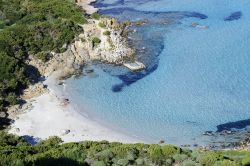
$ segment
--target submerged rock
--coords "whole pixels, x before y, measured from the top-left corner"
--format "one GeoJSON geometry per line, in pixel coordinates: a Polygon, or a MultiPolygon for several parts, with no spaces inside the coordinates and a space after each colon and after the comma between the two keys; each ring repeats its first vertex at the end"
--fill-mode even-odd
{"type": "Polygon", "coordinates": [[[86,69],[85,71],[87,74],[92,73],[95,71],[92,69],[86,69]]]}
{"type": "Polygon", "coordinates": [[[212,136],[214,135],[213,131],[205,131],[203,134],[203,135],[212,136]]]}
{"type": "Polygon", "coordinates": [[[199,28],[202,29],[208,29],[210,27],[207,25],[200,25],[200,24],[196,22],[192,22],[191,25],[193,27],[199,28]]]}

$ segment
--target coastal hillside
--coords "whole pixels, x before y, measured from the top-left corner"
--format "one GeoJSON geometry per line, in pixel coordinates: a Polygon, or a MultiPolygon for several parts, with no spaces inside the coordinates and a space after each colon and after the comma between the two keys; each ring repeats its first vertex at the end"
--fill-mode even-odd
{"type": "Polygon", "coordinates": [[[0,137],[0,165],[9,166],[22,166],[26,165],[45,166],[121,166],[169,166],[173,165],[178,166],[246,166],[250,164],[250,152],[244,151],[218,151],[214,152],[210,151],[192,150],[182,149],[172,145],[142,144],[134,144],[110,143],[106,141],[97,142],[85,141],[85,142],[61,144],[62,140],[57,137],[52,137],[47,140],[41,142],[36,145],[32,145],[26,142],[23,138],[1,132],[0,137]]]}
{"type": "MultiPolygon", "coordinates": [[[[0,129],[9,131],[0,131],[0,166],[138,166],[250,166],[249,135],[243,138],[239,137],[230,130],[225,130],[224,133],[205,131],[204,137],[215,133],[225,138],[229,135],[239,140],[231,147],[221,142],[223,146],[214,146],[210,148],[205,146],[186,144],[180,147],[166,144],[170,142],[167,138],[161,139],[159,144],[148,144],[144,143],[128,144],[130,136],[134,138],[135,134],[128,134],[124,138],[122,131],[120,142],[108,142],[120,139],[120,133],[116,134],[110,126],[108,131],[102,123],[92,124],[92,119],[78,114],[76,110],[71,110],[72,103],[76,102],[68,96],[49,89],[51,85],[60,87],[60,92],[66,89],[66,84],[69,88],[66,79],[75,68],[81,70],[75,78],[82,76],[90,79],[97,80],[95,84],[88,80],[80,84],[85,90],[86,99],[93,99],[98,104],[91,104],[104,108],[101,104],[112,106],[107,108],[114,112],[102,112],[105,117],[112,117],[108,115],[118,115],[116,119],[141,131],[146,131],[155,136],[154,128],[146,128],[157,124],[161,134],[170,134],[183,133],[183,127],[200,125],[195,120],[189,121],[189,115],[196,115],[201,113],[183,112],[170,114],[158,114],[162,118],[157,118],[157,109],[167,110],[169,103],[165,104],[165,100],[158,100],[161,95],[165,96],[165,82],[156,78],[151,80],[155,81],[153,90],[149,88],[132,90],[137,94],[128,93],[128,98],[119,95],[119,93],[125,96],[128,91],[121,92],[124,86],[129,87],[158,69],[158,64],[148,66],[136,60],[136,49],[129,47],[127,39],[129,37],[127,27],[133,27],[133,21],[142,38],[136,42],[140,47],[139,51],[142,55],[149,50],[153,53],[159,52],[144,46],[143,43],[146,36],[148,46],[158,46],[162,51],[164,47],[158,42],[164,42],[162,32],[166,32],[168,21],[176,19],[175,12],[158,13],[142,12],[130,9],[128,13],[141,16],[151,16],[165,18],[159,21],[152,19],[151,23],[154,27],[150,27],[150,20],[143,22],[135,20],[124,23],[119,23],[115,18],[103,17],[96,13],[87,13],[97,10],[93,6],[89,12],[83,8],[93,1],[75,0],[0,0],[0,129]],[[109,65],[109,70],[97,70],[88,66],[82,70],[83,64],[94,61],[119,65],[121,74],[115,74],[109,65]],[[167,130],[171,125],[167,124],[164,118],[171,118],[178,114],[178,118],[172,119],[175,123],[185,114],[182,126],[177,126],[172,130],[167,130]],[[51,73],[59,71],[59,69],[68,69],[61,71],[60,79],[55,78],[48,79],[51,73]],[[14,118],[8,119],[11,106],[17,106],[14,118]],[[135,118],[137,114],[140,120],[122,121],[124,117],[135,118]],[[164,84],[156,95],[151,94],[158,91],[154,86],[164,84]],[[149,35],[143,34],[150,29],[157,30],[149,35]],[[40,94],[41,88],[50,91],[44,95],[40,94]],[[132,112],[149,114],[148,118],[132,112]],[[152,106],[158,101],[162,101],[163,105],[152,106]],[[112,88],[105,88],[104,84],[109,85],[113,81],[112,88]],[[128,114],[118,109],[131,110],[128,114]],[[46,84],[43,82],[52,80],[53,84],[46,84]],[[133,100],[137,95],[140,102],[133,100]],[[144,126],[139,128],[135,125],[140,124],[144,126]],[[97,95],[88,95],[95,91],[97,95]],[[142,112],[147,109],[153,112],[142,112]],[[169,14],[174,15],[166,19],[169,14]],[[143,95],[138,91],[143,90],[143,95]],[[126,70],[126,67],[134,71],[126,70]],[[106,78],[102,74],[108,74],[106,78]],[[40,95],[39,99],[33,99],[40,95]],[[154,122],[150,121],[152,116],[154,122]],[[90,90],[87,87],[95,88],[90,90]],[[146,104],[141,104],[145,100],[146,104]],[[137,108],[132,103],[136,103],[137,108]],[[139,107],[143,105],[147,107],[139,107]],[[238,150],[230,150],[234,148],[238,150]]],[[[200,34],[210,30],[208,25],[191,24],[186,22],[185,26],[200,34]]],[[[182,16],[196,18],[201,20],[206,19],[205,15],[191,12],[177,12],[179,25],[182,16]]],[[[181,79],[174,79],[167,79],[175,87],[179,87],[177,83],[186,81],[181,79]]],[[[176,97],[173,103],[180,105],[188,100],[176,97]]],[[[177,92],[185,96],[189,91],[174,90],[169,99],[177,92]]],[[[171,68],[167,68],[161,75],[162,79],[171,68]]],[[[188,135],[183,136],[176,136],[183,140],[187,140],[188,135]]],[[[137,32],[135,28],[132,33],[135,41],[137,32]]],[[[178,35],[169,38],[174,41],[178,35]]],[[[178,45],[173,42],[167,42],[171,49],[171,43],[178,45]]],[[[76,87],[77,91],[82,92],[76,85],[71,87],[76,87]]],[[[180,78],[184,77],[186,73],[180,74],[180,78]]],[[[177,70],[182,72],[183,65],[177,70]]],[[[121,5],[124,1],[116,2],[121,5]]],[[[146,60],[151,61],[150,55],[146,60]]],[[[189,132],[192,128],[184,129],[189,132]]],[[[162,65],[160,67],[168,67],[168,65],[162,65]]],[[[166,62],[172,61],[167,58],[166,62]]],[[[84,105],[86,100],[82,99],[84,105]]],[[[158,63],[158,59],[153,62],[158,63]]],[[[178,74],[173,74],[177,78],[178,74]]]]}
{"type": "Polygon", "coordinates": [[[20,102],[18,96],[23,92],[21,91],[30,84],[36,82],[39,75],[36,68],[26,63],[30,55],[32,55],[39,60],[44,62],[49,61],[51,56],[50,52],[53,51],[58,53],[66,51],[64,46],[72,42],[76,35],[78,35],[81,31],[79,24],[84,24],[86,21],[82,11],[73,2],[65,0],[45,0],[41,1],[33,0],[0,0],[0,111],[3,112],[6,107],[10,105],[14,105],[20,102]]]}

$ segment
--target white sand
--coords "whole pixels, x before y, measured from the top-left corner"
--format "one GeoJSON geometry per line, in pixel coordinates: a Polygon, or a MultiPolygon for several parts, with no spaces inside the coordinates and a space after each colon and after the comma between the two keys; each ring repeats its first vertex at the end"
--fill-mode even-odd
{"type": "Polygon", "coordinates": [[[94,6],[89,5],[97,0],[78,0],[77,5],[81,6],[86,12],[86,13],[91,15],[92,14],[98,11],[98,9],[96,8],[94,8],[94,6]]]}
{"type": "Polygon", "coordinates": [[[65,142],[82,141],[87,140],[98,141],[102,140],[123,142],[124,143],[131,143],[144,142],[138,139],[137,139],[107,128],[100,124],[81,115],[75,111],[70,103],[66,106],[62,106],[60,98],[56,96],[63,96],[62,92],[55,92],[51,87],[55,86],[55,80],[50,78],[50,82],[46,81],[50,90],[51,91],[39,97],[33,98],[31,102],[33,106],[32,109],[20,115],[11,126],[10,133],[16,134],[22,136],[26,135],[40,138],[45,139],[51,136],[58,136],[62,138],[65,142]],[[70,130],[70,134],[64,135],[62,134],[64,130],[70,130]]]}

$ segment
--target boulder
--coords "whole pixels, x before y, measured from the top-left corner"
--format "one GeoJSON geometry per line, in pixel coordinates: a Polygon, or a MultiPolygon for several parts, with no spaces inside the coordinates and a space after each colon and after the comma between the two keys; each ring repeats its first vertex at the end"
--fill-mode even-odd
{"type": "Polygon", "coordinates": [[[132,63],[124,63],[124,66],[128,68],[133,71],[137,71],[145,69],[145,65],[143,63],[136,61],[132,63]]]}
{"type": "Polygon", "coordinates": [[[64,129],[61,131],[61,135],[66,135],[70,133],[70,130],[68,129],[64,129]]]}

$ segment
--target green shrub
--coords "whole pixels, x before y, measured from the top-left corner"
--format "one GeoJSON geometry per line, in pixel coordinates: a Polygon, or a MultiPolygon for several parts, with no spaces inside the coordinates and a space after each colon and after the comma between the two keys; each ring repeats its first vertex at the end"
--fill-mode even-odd
{"type": "Polygon", "coordinates": [[[92,164],[90,165],[93,166],[106,166],[105,162],[103,161],[97,161],[92,164]]]}
{"type": "Polygon", "coordinates": [[[57,136],[52,136],[54,137],[49,137],[49,138],[45,140],[40,142],[39,145],[52,146],[58,145],[63,142],[61,138],[57,136]]]}
{"type": "Polygon", "coordinates": [[[213,152],[206,152],[208,153],[204,153],[197,158],[198,162],[204,165],[208,166],[212,166],[216,163],[215,162],[223,159],[223,156],[221,154],[213,152]]]}
{"type": "Polygon", "coordinates": [[[218,161],[213,165],[216,166],[236,166],[240,165],[240,164],[234,161],[226,160],[222,160],[224,161],[218,161]]]}
{"type": "Polygon", "coordinates": [[[129,164],[129,160],[125,159],[119,159],[117,163],[119,166],[127,166],[129,164]]]}
{"type": "Polygon", "coordinates": [[[45,52],[42,52],[38,53],[36,57],[42,61],[42,62],[46,62],[50,60],[51,57],[49,53],[45,52]]]}
{"type": "Polygon", "coordinates": [[[86,42],[86,39],[84,38],[79,39],[82,41],[80,42],[86,42]]]}
{"type": "Polygon", "coordinates": [[[101,15],[97,13],[93,13],[91,16],[91,18],[96,19],[94,20],[99,20],[101,16],[101,15]]]}
{"type": "Polygon", "coordinates": [[[197,164],[199,163],[196,163],[196,162],[189,159],[184,161],[183,160],[182,166],[199,166],[197,164]]]}
{"type": "Polygon", "coordinates": [[[185,154],[176,154],[172,156],[174,157],[172,158],[176,161],[174,162],[180,162],[178,163],[182,162],[188,158],[189,157],[185,154]]]}
{"type": "Polygon", "coordinates": [[[110,36],[111,32],[110,34],[110,31],[106,31],[102,33],[104,34],[102,35],[110,36]]]}
{"type": "Polygon", "coordinates": [[[28,144],[25,140],[20,137],[2,132],[0,132],[0,165],[9,166],[22,165],[32,165],[41,166],[45,165],[61,166],[74,165],[78,166],[81,165],[104,166],[108,165],[117,166],[139,165],[143,166],[156,165],[172,166],[170,165],[191,166],[232,166],[249,165],[250,161],[249,156],[250,152],[246,151],[238,151],[232,152],[224,151],[220,152],[216,151],[207,151],[209,152],[199,151],[200,155],[196,157],[197,161],[193,161],[189,156],[191,156],[191,152],[180,149],[176,151],[176,154],[170,153],[174,156],[170,158],[163,154],[161,145],[132,144],[110,143],[106,141],[99,142],[87,141],[76,143],[70,143],[62,144],[60,138],[56,137],[52,137],[35,145],[28,144]],[[234,158],[235,154],[239,157],[234,158]]]}
{"type": "Polygon", "coordinates": [[[5,26],[5,22],[4,22],[0,20],[0,29],[3,29],[5,26]]]}
{"type": "Polygon", "coordinates": [[[171,159],[166,159],[165,164],[167,166],[172,166],[173,162],[173,160],[171,159]]]}
{"type": "Polygon", "coordinates": [[[250,165],[250,157],[245,157],[247,158],[242,159],[242,164],[243,166],[247,166],[250,165]]]}
{"type": "Polygon", "coordinates": [[[162,151],[163,155],[170,157],[177,153],[180,153],[180,148],[178,148],[172,145],[163,145],[162,147],[162,151]]]}
{"type": "Polygon", "coordinates": [[[26,141],[22,138],[12,134],[8,134],[5,132],[1,131],[0,134],[0,147],[11,146],[17,146],[21,144],[24,145],[25,142],[27,146],[27,144],[26,141]]]}
{"type": "Polygon", "coordinates": [[[135,159],[137,160],[135,161],[137,165],[141,165],[140,166],[144,165],[144,159],[142,158],[137,158],[139,159],[135,159]]]}
{"type": "Polygon", "coordinates": [[[6,99],[6,100],[10,105],[14,105],[18,103],[17,97],[15,93],[11,92],[12,93],[9,93],[6,99]]]}
{"type": "Polygon", "coordinates": [[[85,153],[84,152],[84,151],[79,148],[75,146],[72,146],[74,147],[70,147],[69,149],[64,148],[66,149],[62,151],[62,155],[66,158],[69,158],[80,163],[83,163],[85,158],[87,158],[87,154],[85,153]]]}
{"type": "Polygon", "coordinates": [[[99,21],[98,26],[102,28],[106,28],[106,25],[102,22],[100,22],[99,21]]]}
{"type": "Polygon", "coordinates": [[[92,40],[93,45],[96,46],[100,44],[101,43],[101,39],[97,38],[99,37],[94,37],[92,40]]]}
{"type": "Polygon", "coordinates": [[[132,148],[128,150],[127,155],[127,159],[130,161],[136,160],[138,158],[139,152],[136,148],[132,148]]]}
{"type": "Polygon", "coordinates": [[[158,164],[161,164],[163,159],[165,158],[165,157],[162,152],[161,146],[159,145],[152,144],[154,145],[150,145],[150,147],[148,149],[149,154],[151,159],[152,159],[152,161],[158,164]]]}
{"type": "Polygon", "coordinates": [[[111,150],[107,149],[108,150],[104,150],[100,152],[99,152],[94,156],[97,157],[98,160],[103,160],[101,161],[109,162],[109,160],[111,160],[114,156],[113,152],[111,150]]]}

